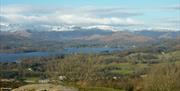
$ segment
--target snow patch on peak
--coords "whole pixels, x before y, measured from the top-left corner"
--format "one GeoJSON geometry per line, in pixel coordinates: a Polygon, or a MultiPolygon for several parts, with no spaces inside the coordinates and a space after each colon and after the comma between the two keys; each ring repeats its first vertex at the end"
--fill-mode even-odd
{"type": "Polygon", "coordinates": [[[74,31],[76,27],[75,25],[69,25],[71,26],[65,25],[61,25],[63,26],[52,26],[51,29],[53,31],[74,31]]]}
{"type": "Polygon", "coordinates": [[[93,26],[83,27],[83,29],[90,29],[97,28],[98,29],[111,31],[116,32],[121,30],[116,29],[115,27],[104,25],[96,25],[98,26],[93,26]]]}
{"type": "Polygon", "coordinates": [[[10,24],[4,23],[0,23],[0,26],[8,27],[9,25],[10,24]]]}

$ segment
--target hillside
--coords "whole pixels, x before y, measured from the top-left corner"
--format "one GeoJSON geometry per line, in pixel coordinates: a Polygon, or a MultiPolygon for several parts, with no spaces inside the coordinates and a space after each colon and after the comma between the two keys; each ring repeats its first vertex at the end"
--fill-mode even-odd
{"type": "Polygon", "coordinates": [[[77,89],[69,87],[67,87],[59,85],[45,84],[31,84],[33,85],[28,85],[17,88],[12,90],[13,91],[79,91],[77,89]]]}

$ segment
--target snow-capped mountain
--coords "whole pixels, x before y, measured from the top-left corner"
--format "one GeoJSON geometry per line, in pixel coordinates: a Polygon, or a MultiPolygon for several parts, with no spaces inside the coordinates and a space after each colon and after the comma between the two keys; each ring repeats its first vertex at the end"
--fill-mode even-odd
{"type": "Polygon", "coordinates": [[[40,31],[62,31],[60,32],[65,31],[72,31],[79,30],[84,31],[94,29],[102,30],[106,31],[110,31],[114,32],[121,31],[121,30],[112,26],[101,25],[93,26],[84,26],[68,25],[55,25],[57,26],[51,25],[33,25],[17,24],[6,24],[0,23],[0,31],[7,31],[12,32],[25,30],[40,31]]]}
{"type": "Polygon", "coordinates": [[[129,34],[130,33],[132,34],[130,35],[141,36],[145,36],[155,38],[180,38],[180,31],[165,31],[159,30],[161,31],[155,30],[144,30],[146,29],[133,31],[128,30],[124,30],[117,27],[103,25],[89,26],[85,26],[67,25],[60,25],[56,26],[52,25],[34,25],[16,24],[2,24],[1,22],[0,27],[0,31],[4,32],[18,36],[28,37],[35,38],[45,39],[49,40],[68,39],[82,39],[84,38],[88,40],[90,39],[94,39],[99,38],[106,39],[106,36],[110,36],[107,38],[112,39],[116,39],[121,37],[123,32],[125,32],[129,34]],[[113,34],[115,33],[116,35],[113,34]]]}
{"type": "Polygon", "coordinates": [[[167,31],[165,32],[172,31],[170,32],[176,31],[180,31],[180,30],[175,30],[169,29],[163,28],[165,29],[159,28],[150,28],[134,29],[125,29],[115,26],[101,25],[85,26],[69,25],[61,24],[63,25],[43,25],[35,24],[37,25],[32,24],[34,25],[28,24],[10,24],[0,23],[0,31],[6,31],[10,32],[21,31],[25,30],[38,31],[57,31],[61,32],[66,31],[64,32],[69,31],[85,31],[97,29],[98,30],[109,31],[113,32],[126,31],[132,31],[130,32],[139,31],[154,31],[163,32],[167,31]]]}
{"type": "Polygon", "coordinates": [[[51,31],[71,31],[80,30],[85,31],[86,30],[97,29],[106,31],[110,31],[114,32],[121,31],[115,28],[115,27],[103,25],[91,26],[83,26],[69,25],[61,25],[59,26],[50,26],[52,27],[48,30],[51,31]]]}

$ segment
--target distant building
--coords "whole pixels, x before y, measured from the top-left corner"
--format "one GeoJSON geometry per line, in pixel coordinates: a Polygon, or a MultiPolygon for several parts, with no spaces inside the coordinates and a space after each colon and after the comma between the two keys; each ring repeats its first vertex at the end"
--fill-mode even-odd
{"type": "Polygon", "coordinates": [[[131,47],[136,48],[136,45],[134,45],[131,47]]]}
{"type": "Polygon", "coordinates": [[[162,55],[165,55],[165,52],[161,52],[162,55]]]}
{"type": "Polygon", "coordinates": [[[139,77],[143,78],[147,77],[147,75],[142,75],[139,77]]]}
{"type": "Polygon", "coordinates": [[[2,82],[10,82],[15,81],[15,79],[1,79],[2,82]]]}
{"type": "Polygon", "coordinates": [[[66,76],[59,76],[59,80],[65,80],[66,78],[66,76]]]}
{"type": "Polygon", "coordinates": [[[11,91],[13,89],[11,88],[1,88],[0,91],[11,91]]]}
{"type": "Polygon", "coordinates": [[[113,77],[114,80],[117,80],[117,77],[113,77]]]}
{"type": "Polygon", "coordinates": [[[51,81],[48,79],[43,79],[45,80],[40,80],[37,82],[44,84],[49,83],[51,81]]]}
{"type": "Polygon", "coordinates": [[[28,68],[29,71],[33,71],[32,68],[28,68]]]}

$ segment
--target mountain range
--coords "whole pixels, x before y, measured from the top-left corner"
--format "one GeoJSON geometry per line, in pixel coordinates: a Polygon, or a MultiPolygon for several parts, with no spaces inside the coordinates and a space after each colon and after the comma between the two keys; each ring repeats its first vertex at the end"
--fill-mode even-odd
{"type": "Polygon", "coordinates": [[[176,41],[173,43],[179,43],[180,39],[180,31],[165,31],[159,30],[161,31],[155,30],[142,30],[136,31],[116,29],[112,27],[108,26],[91,26],[83,27],[70,25],[70,26],[66,25],[58,26],[44,26],[36,25],[38,26],[30,25],[20,25],[16,24],[2,25],[1,23],[0,34],[0,48],[2,49],[10,47],[14,48],[18,48],[20,45],[22,49],[23,48],[28,49],[30,46],[30,49],[37,49],[39,46],[42,47],[42,50],[45,50],[51,46],[53,48],[51,49],[56,49],[68,47],[123,47],[121,48],[131,47],[135,45],[137,46],[140,45],[153,44],[153,43],[158,44],[165,43],[161,41],[169,41],[167,42],[176,41]]]}
{"type": "Polygon", "coordinates": [[[42,25],[32,25],[14,24],[0,24],[1,29],[0,27],[1,34],[9,34],[24,37],[39,39],[48,40],[56,40],[54,41],[61,40],[72,40],[76,39],[93,40],[101,40],[108,41],[120,39],[125,40],[130,40],[134,41],[139,40],[151,40],[155,38],[157,39],[164,38],[179,38],[180,34],[180,31],[166,30],[167,31],[157,30],[141,30],[135,31],[119,29],[115,28],[111,26],[100,25],[94,26],[83,26],[83,27],[72,25],[62,25],[58,26],[42,25]]]}

